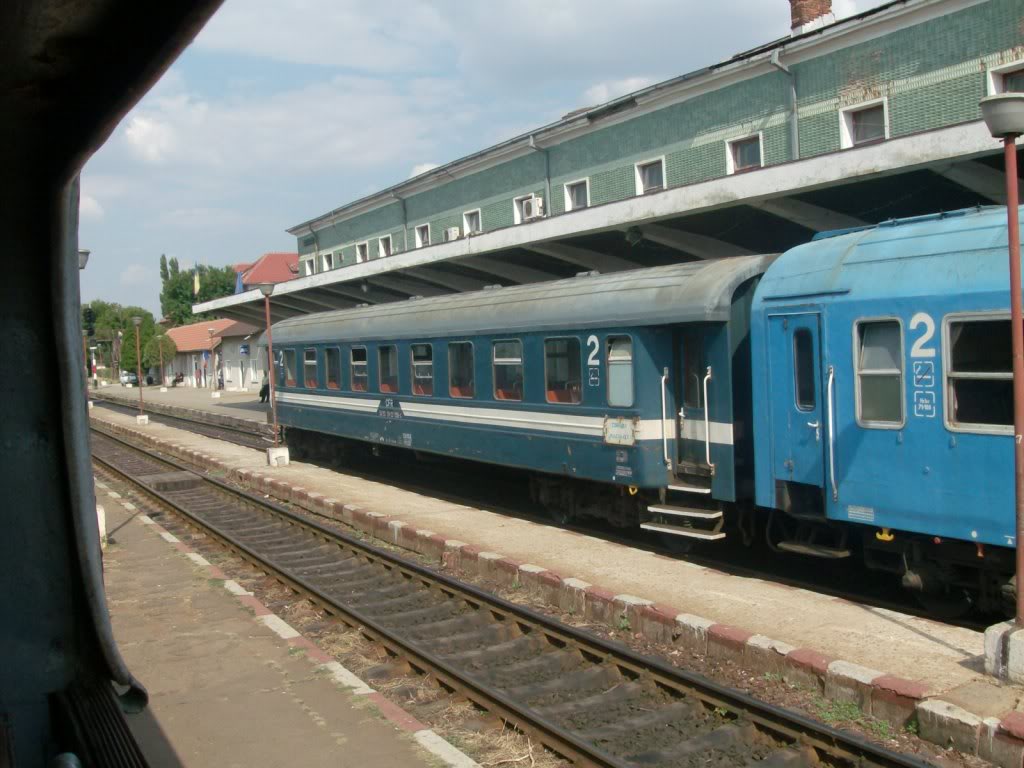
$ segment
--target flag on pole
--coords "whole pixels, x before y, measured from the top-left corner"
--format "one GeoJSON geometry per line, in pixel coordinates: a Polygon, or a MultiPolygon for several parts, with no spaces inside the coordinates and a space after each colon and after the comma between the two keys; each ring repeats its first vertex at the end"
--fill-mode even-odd
{"type": "Polygon", "coordinates": [[[194,284],[193,288],[194,292],[194,296],[198,296],[200,289],[200,280],[199,271],[197,267],[194,273],[194,284]]]}

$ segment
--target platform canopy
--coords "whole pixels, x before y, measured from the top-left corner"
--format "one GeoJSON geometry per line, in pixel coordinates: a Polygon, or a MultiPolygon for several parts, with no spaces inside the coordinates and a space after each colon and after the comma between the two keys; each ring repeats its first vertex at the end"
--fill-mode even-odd
{"type": "MultiPolygon", "coordinates": [[[[590,271],[605,273],[707,259],[783,251],[806,242],[819,232],[874,224],[891,219],[1005,201],[1001,153],[981,121],[976,121],[701,182],[534,221],[303,277],[276,286],[271,305],[273,321],[312,313],[479,290],[490,285],[520,285],[560,279],[590,271]]],[[[192,309],[263,325],[263,298],[257,290],[198,304],[192,309]]]]}

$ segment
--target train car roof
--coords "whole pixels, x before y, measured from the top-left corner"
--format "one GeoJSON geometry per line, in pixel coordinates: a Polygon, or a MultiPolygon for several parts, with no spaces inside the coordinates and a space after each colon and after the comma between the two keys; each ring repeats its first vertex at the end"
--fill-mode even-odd
{"type": "Polygon", "coordinates": [[[851,299],[924,296],[945,293],[1009,292],[1007,223],[1005,207],[989,206],[883,222],[879,225],[818,235],[813,242],[790,249],[776,260],[758,285],[755,300],[758,305],[783,300],[812,300],[828,297],[841,301],[845,295],[851,299]]]}
{"type": "Polygon", "coordinates": [[[761,255],[708,260],[601,275],[589,274],[557,281],[493,289],[300,316],[277,323],[273,328],[275,344],[309,343],[331,339],[395,339],[495,332],[521,332],[611,326],[642,326],[686,322],[727,321],[734,292],[743,282],[764,272],[776,255],[761,255]]]}

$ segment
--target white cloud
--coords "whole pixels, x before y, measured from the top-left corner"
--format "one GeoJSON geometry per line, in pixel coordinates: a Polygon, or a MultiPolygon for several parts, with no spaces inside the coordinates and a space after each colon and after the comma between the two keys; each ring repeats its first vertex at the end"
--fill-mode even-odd
{"type": "Polygon", "coordinates": [[[79,216],[84,219],[98,220],[103,218],[105,213],[103,208],[95,197],[82,193],[80,198],[79,216]]]}
{"type": "Polygon", "coordinates": [[[586,106],[602,104],[625,94],[639,90],[653,83],[655,79],[648,77],[632,77],[598,83],[587,89],[583,95],[586,106]]]}
{"type": "Polygon", "coordinates": [[[438,163],[427,162],[425,163],[420,163],[413,166],[409,174],[409,179],[425,173],[440,166],[438,163]]]}
{"type": "Polygon", "coordinates": [[[120,284],[126,287],[141,286],[155,281],[153,280],[152,269],[136,263],[132,263],[122,270],[120,277],[120,284]]]}
{"type": "Polygon", "coordinates": [[[175,148],[175,137],[174,128],[169,124],[153,117],[142,115],[135,115],[129,119],[124,133],[130,147],[137,156],[146,162],[156,164],[160,164],[166,161],[175,148]]]}

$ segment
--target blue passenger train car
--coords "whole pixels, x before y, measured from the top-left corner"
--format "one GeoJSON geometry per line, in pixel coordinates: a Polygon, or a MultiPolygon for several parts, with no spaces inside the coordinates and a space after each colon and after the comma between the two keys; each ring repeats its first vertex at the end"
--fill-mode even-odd
{"type": "Polygon", "coordinates": [[[650,530],[674,542],[717,541],[734,532],[746,543],[763,540],[778,551],[832,560],[861,557],[869,567],[891,571],[930,604],[959,609],[974,603],[991,609],[1013,596],[1012,431],[1005,209],[995,208],[916,218],[825,236],[783,254],[722,259],[374,306],[293,318],[274,326],[279,418],[298,452],[339,444],[336,438],[530,470],[533,496],[561,521],[583,515],[650,530]]]}

